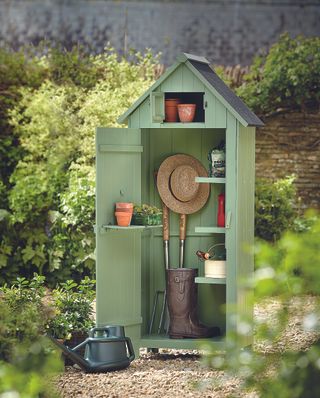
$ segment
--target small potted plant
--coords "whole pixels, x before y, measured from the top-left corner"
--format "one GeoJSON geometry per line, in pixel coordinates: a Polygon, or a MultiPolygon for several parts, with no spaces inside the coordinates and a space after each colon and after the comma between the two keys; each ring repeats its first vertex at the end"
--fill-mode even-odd
{"type": "Polygon", "coordinates": [[[162,221],[162,210],[154,206],[152,206],[145,204],[141,204],[143,205],[135,205],[133,211],[133,216],[132,223],[135,225],[161,225],[162,221]]]}
{"type": "MultiPolygon", "coordinates": [[[[74,347],[84,340],[88,337],[88,332],[94,325],[92,304],[95,296],[95,292],[94,288],[95,282],[87,277],[78,284],[72,280],[70,280],[60,284],[57,288],[52,291],[52,302],[55,309],[55,314],[49,322],[47,326],[47,333],[71,347],[74,347]]],[[[68,365],[68,360],[64,362],[68,365]]]]}

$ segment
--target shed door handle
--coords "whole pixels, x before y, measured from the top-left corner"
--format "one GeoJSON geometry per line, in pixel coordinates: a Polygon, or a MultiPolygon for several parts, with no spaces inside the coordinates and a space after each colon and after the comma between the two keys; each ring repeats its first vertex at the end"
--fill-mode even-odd
{"type": "Polygon", "coordinates": [[[232,215],[231,211],[229,211],[227,212],[226,223],[225,228],[228,229],[230,228],[231,224],[231,215],[232,215]]]}

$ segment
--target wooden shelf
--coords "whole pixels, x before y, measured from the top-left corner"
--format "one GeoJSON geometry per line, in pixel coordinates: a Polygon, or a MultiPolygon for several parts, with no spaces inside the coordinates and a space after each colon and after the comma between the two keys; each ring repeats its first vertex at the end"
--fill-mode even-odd
{"type": "Polygon", "coordinates": [[[178,122],[174,123],[168,122],[164,122],[159,125],[163,128],[205,128],[205,123],[203,122],[192,122],[188,123],[178,122]]]}
{"type": "Polygon", "coordinates": [[[220,278],[202,277],[196,277],[195,279],[195,283],[202,284],[226,284],[226,278],[220,278]]]}
{"type": "Polygon", "coordinates": [[[225,184],[226,180],[225,178],[207,177],[196,177],[195,180],[196,182],[201,183],[209,183],[216,184],[220,183],[221,184],[225,184]]]}
{"type": "Polygon", "coordinates": [[[225,233],[225,230],[227,229],[220,227],[195,227],[195,232],[198,233],[217,233],[221,234],[225,233]]]}
{"type": "Polygon", "coordinates": [[[161,335],[154,334],[150,335],[144,335],[141,337],[140,344],[141,347],[154,348],[163,348],[188,349],[201,349],[201,346],[207,345],[209,342],[210,346],[216,349],[225,349],[225,344],[224,339],[222,336],[205,339],[188,339],[190,338],[182,339],[171,339],[166,335],[161,335]]]}
{"type": "Polygon", "coordinates": [[[148,226],[138,225],[132,225],[125,227],[120,226],[116,225],[103,225],[100,227],[100,231],[103,233],[107,232],[109,230],[128,231],[142,231],[160,228],[162,228],[162,225],[152,225],[148,226]]]}

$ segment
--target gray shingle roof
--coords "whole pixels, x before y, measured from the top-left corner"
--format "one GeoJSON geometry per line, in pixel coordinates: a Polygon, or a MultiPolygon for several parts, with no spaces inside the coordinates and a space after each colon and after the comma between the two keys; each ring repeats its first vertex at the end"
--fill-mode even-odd
{"type": "Polygon", "coordinates": [[[222,81],[210,66],[209,64],[203,62],[199,62],[189,58],[188,61],[200,73],[217,92],[221,95],[240,116],[247,122],[249,126],[263,126],[264,124],[247,106],[226,84],[222,81]]]}

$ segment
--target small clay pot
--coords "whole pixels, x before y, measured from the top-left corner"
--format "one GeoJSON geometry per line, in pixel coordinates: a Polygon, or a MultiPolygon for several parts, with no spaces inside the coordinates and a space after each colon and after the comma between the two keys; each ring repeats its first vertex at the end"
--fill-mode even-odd
{"type": "Polygon", "coordinates": [[[178,98],[174,99],[166,99],[165,102],[165,122],[177,122],[178,120],[178,109],[177,107],[180,102],[180,99],[176,99],[178,98]]]}
{"type": "Polygon", "coordinates": [[[133,203],[125,202],[116,202],[116,209],[120,208],[124,208],[133,209],[133,203]]]}
{"type": "Polygon", "coordinates": [[[180,104],[176,107],[178,107],[178,112],[180,121],[184,123],[188,122],[192,122],[194,120],[196,108],[196,104],[180,104]]]}
{"type": "Polygon", "coordinates": [[[129,209],[131,208],[120,208],[122,207],[118,208],[117,207],[116,212],[127,213],[132,214],[133,212],[133,208],[129,209]]]}
{"type": "Polygon", "coordinates": [[[132,215],[131,213],[123,212],[115,212],[115,214],[117,221],[117,225],[120,226],[126,227],[130,225],[131,221],[132,215]]]}

